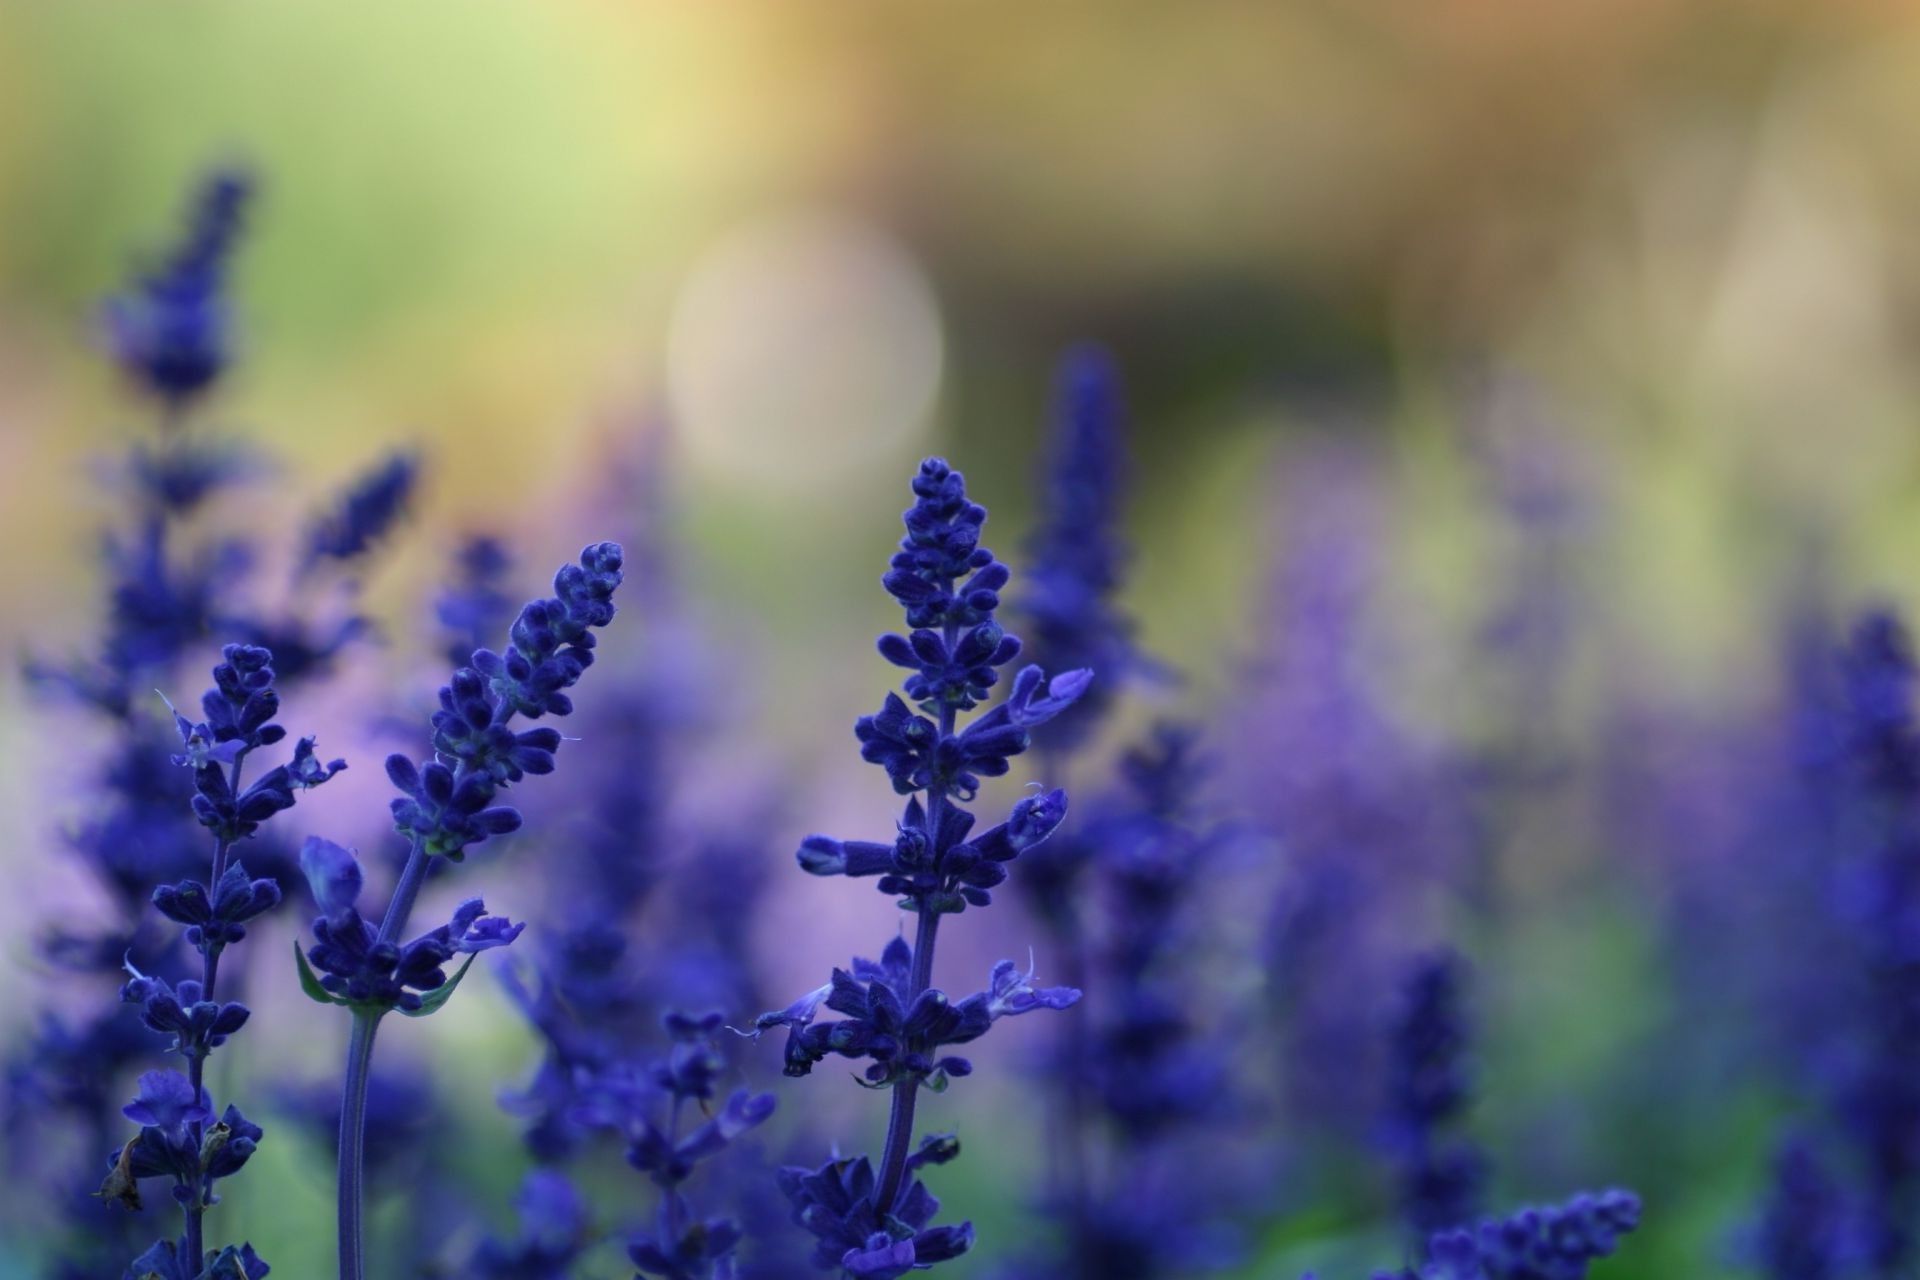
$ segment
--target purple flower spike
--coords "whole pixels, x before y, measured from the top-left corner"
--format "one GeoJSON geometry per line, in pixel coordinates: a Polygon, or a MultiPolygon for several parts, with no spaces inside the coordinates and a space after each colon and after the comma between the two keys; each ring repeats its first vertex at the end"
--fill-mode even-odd
{"type": "Polygon", "coordinates": [[[972,1226],[931,1227],[938,1204],[915,1174],[925,1164],[942,1163],[958,1152],[957,1142],[943,1138],[911,1155],[916,1095],[921,1088],[939,1091],[974,1072],[972,1060],[944,1051],[977,1040],[1001,1017],[1072,1006],[1081,994],[1073,988],[1039,988],[1009,961],[995,967],[988,989],[955,1000],[933,982],[936,933],[943,918],[990,905],[1016,858],[1044,843],[1061,825],[1068,809],[1065,792],[1047,789],[1018,800],[1006,821],[978,833],[968,809],[985,778],[1002,776],[1031,744],[1030,732],[1061,715],[1088,691],[1092,671],[1073,669],[1050,680],[1038,665],[1021,668],[998,703],[961,728],[960,716],[990,701],[1021,645],[994,616],[1011,574],[980,541],[987,511],[967,497],[964,477],[939,458],[924,460],[911,485],[916,500],[881,585],[904,607],[907,633],[881,636],[879,655],[909,673],[877,712],[854,724],[862,758],[883,767],[895,792],[908,797],[890,842],[845,840],[814,833],[801,842],[796,861],[808,874],[875,878],[876,887],[918,918],[912,943],[895,937],[877,962],[859,958],[786,1008],[760,1015],[752,1035],[785,1026],[784,1071],[802,1077],[831,1054],[864,1062],[863,1084],[892,1092],[888,1133],[879,1170],[865,1158],[831,1161],[817,1169],[783,1168],[780,1179],[798,1221],[816,1237],[814,1264],[863,1280],[890,1280],[958,1256],[973,1245],[972,1226]],[[823,1021],[822,1008],[841,1016],[823,1021]]]}

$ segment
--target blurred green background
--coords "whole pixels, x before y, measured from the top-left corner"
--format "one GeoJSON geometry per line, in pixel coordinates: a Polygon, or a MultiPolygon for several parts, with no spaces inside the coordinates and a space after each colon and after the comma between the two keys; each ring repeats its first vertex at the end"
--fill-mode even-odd
{"type": "MultiPolygon", "coordinates": [[[[1544,423],[1577,454],[1597,510],[1579,561],[1597,606],[1581,644],[1653,701],[1701,699],[1754,673],[1781,585],[1815,562],[1842,588],[1920,604],[1920,451],[1913,356],[1920,345],[1920,15],[1898,3],[1639,0],[1103,4],[54,3],[0,5],[0,649],[54,645],[92,620],[92,463],[144,428],[90,340],[95,304],[170,233],[185,183],[212,161],[254,164],[265,189],[238,269],[245,356],[217,411],[286,466],[253,517],[271,527],[391,443],[419,444],[431,468],[419,529],[375,586],[375,606],[404,633],[457,528],[503,525],[539,563],[598,534],[580,521],[608,447],[668,423],[672,505],[690,584],[726,626],[761,635],[756,731],[781,750],[810,753],[884,678],[851,662],[889,613],[874,585],[913,458],[940,449],[965,467],[1009,549],[1026,517],[1052,362],[1069,341],[1094,337],[1119,355],[1133,403],[1136,574],[1128,593],[1147,646],[1191,674],[1179,698],[1208,707],[1254,643],[1261,583],[1281,545],[1285,460],[1303,442],[1351,438],[1382,458],[1391,493],[1389,613],[1416,645],[1410,680],[1432,691],[1465,659],[1502,545],[1488,513],[1485,442],[1544,423]]],[[[325,1212],[325,1175],[282,1146],[233,1210],[296,1259],[299,1216],[325,1212]]],[[[1715,1275],[1711,1236],[1744,1186],[1730,1177],[1606,1275],[1715,1275]]],[[[25,699],[0,685],[0,791],[49,830],[55,816],[24,802],[51,774],[25,699]]],[[[526,1043],[450,1017],[438,1052],[491,1064],[454,1084],[488,1124],[491,1083],[525,1060],[526,1043]]],[[[1617,1044],[1639,1024],[1629,940],[1607,952],[1623,981],[1588,1037],[1617,1044]]],[[[1,858],[28,867],[52,841],[41,829],[15,833],[1,858]]],[[[849,752],[810,768],[850,794],[865,782],[849,752]]]]}

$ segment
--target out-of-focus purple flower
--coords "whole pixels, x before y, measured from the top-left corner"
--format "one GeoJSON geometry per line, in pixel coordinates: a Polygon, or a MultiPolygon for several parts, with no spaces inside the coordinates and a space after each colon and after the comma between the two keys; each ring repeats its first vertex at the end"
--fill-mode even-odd
{"type": "Polygon", "coordinates": [[[308,570],[324,561],[348,562],[361,556],[384,539],[403,518],[419,481],[419,460],[412,452],[398,451],[359,478],[340,496],[336,505],[316,518],[307,533],[304,564],[308,570]]]}
{"type": "Polygon", "coordinates": [[[513,563],[503,543],[490,535],[474,535],[463,542],[455,558],[452,580],[435,600],[435,618],[445,634],[445,650],[448,660],[457,669],[471,663],[473,654],[503,632],[511,621],[513,602],[504,585],[513,563]]]}
{"type": "Polygon", "coordinates": [[[1296,458],[1278,505],[1285,514],[1268,613],[1256,653],[1240,681],[1229,729],[1237,748],[1222,759],[1223,786],[1244,800],[1248,818],[1273,841],[1280,874],[1264,968],[1282,1039],[1277,1067],[1295,1133],[1360,1143],[1374,1124],[1384,1091],[1385,1045],[1378,1028],[1382,1004],[1432,891],[1458,881],[1471,830],[1459,759],[1449,745],[1424,732],[1396,707],[1384,680],[1395,665],[1376,602],[1386,509],[1371,458],[1331,451],[1296,458]]]}
{"type": "Polygon", "coordinates": [[[1470,1102],[1472,1086],[1466,1062],[1469,1040],[1462,989],[1465,979],[1464,961],[1445,950],[1421,958],[1411,966],[1405,980],[1402,1005],[1392,1027],[1389,1058],[1389,1095],[1384,1117],[1386,1141],[1397,1171],[1401,1213],[1418,1240],[1471,1221],[1477,1212],[1486,1172],[1485,1159],[1471,1140],[1455,1132],[1470,1102]]]}
{"type": "Polygon", "coordinates": [[[1558,1206],[1523,1210],[1500,1219],[1487,1219],[1474,1228],[1458,1228],[1436,1234],[1429,1241],[1430,1264],[1421,1271],[1421,1280],[1583,1280],[1593,1262],[1613,1254],[1620,1238],[1638,1228],[1641,1214],[1640,1199],[1630,1192],[1613,1190],[1590,1195],[1579,1195],[1558,1206]]]}
{"type": "Polygon", "coordinates": [[[570,1181],[557,1172],[539,1169],[527,1176],[515,1201],[520,1230],[515,1238],[488,1237],[477,1249],[465,1273],[477,1280],[564,1280],[573,1274],[573,1266],[592,1242],[588,1205],[570,1181]]]}
{"type": "Polygon", "coordinates": [[[1775,1157],[1770,1194],[1758,1232],[1756,1261],[1767,1280],[1837,1280],[1857,1262],[1857,1244],[1850,1229],[1851,1205],[1808,1141],[1798,1137],[1785,1143],[1775,1157]]]}
{"type": "Polygon", "coordinates": [[[250,1245],[232,1246],[216,1251],[208,1251],[200,1263],[190,1263],[191,1251],[184,1243],[169,1240],[156,1243],[132,1262],[122,1280],[259,1280],[269,1274],[270,1267],[256,1255],[250,1245]]]}
{"type": "Polygon", "coordinates": [[[1131,640],[1132,622],[1114,601],[1131,555],[1120,530],[1126,464],[1118,373],[1109,353],[1087,344],[1067,352],[1057,373],[1052,427],[1045,447],[1036,525],[1028,543],[1029,562],[1020,599],[1032,657],[1048,670],[1098,670],[1102,677],[1049,732],[1052,750],[1070,750],[1094,731],[1128,674],[1142,667],[1131,640]]]}
{"type": "Polygon", "coordinates": [[[232,345],[230,305],[226,293],[226,268],[254,187],[251,176],[237,169],[212,173],[197,192],[184,237],[174,251],[104,309],[108,348],[125,371],[159,400],[175,405],[183,404],[206,391],[227,367],[232,345]]]}
{"type": "Polygon", "coordinates": [[[1047,1078],[1050,1170],[1043,1202],[1047,1221],[1059,1231],[1044,1249],[1016,1258],[1009,1275],[1140,1280],[1196,1276],[1232,1265],[1239,1251],[1232,1216],[1245,1205],[1244,1181],[1229,1151],[1237,1107],[1230,1069],[1234,1047],[1221,1030],[1234,1020],[1208,988],[1215,922],[1200,913],[1224,842],[1205,819],[1204,785],[1211,770],[1190,727],[1164,723],[1120,761],[1125,789],[1098,799],[1074,836],[1086,849],[1086,892],[1072,906],[1074,927],[1056,931],[1056,942],[1082,964],[1089,1008],[1051,1053],[1047,1078]]]}

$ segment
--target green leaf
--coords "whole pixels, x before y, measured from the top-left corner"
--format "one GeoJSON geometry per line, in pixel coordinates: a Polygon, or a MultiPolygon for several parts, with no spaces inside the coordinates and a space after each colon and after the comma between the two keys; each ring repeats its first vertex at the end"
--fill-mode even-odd
{"type": "Polygon", "coordinates": [[[421,1008],[414,1010],[402,1009],[398,1010],[407,1016],[416,1018],[428,1016],[444,1005],[471,967],[478,954],[470,954],[465,962],[452,978],[440,987],[423,994],[421,1008]]]}
{"type": "Polygon", "coordinates": [[[350,1002],[327,991],[312,969],[301,947],[298,938],[293,941],[301,986],[305,994],[310,998],[320,1003],[345,1005],[350,1002]]]}

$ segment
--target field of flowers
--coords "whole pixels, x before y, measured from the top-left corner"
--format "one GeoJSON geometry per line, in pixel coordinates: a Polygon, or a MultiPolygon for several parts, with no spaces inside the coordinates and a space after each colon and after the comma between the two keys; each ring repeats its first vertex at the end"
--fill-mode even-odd
{"type": "Polygon", "coordinates": [[[804,1276],[1008,1280],[1907,1280],[1920,1275],[1920,157],[1920,18],[1893,4],[1669,0],[1570,3],[657,6],[186,2],[161,6],[0,5],[0,645],[5,962],[0,964],[1,1280],[776,1280],[804,1276]]]}

